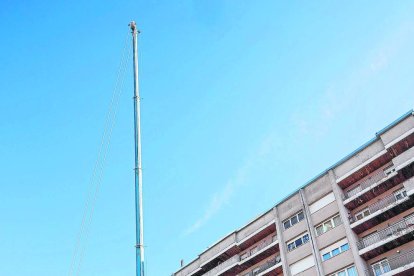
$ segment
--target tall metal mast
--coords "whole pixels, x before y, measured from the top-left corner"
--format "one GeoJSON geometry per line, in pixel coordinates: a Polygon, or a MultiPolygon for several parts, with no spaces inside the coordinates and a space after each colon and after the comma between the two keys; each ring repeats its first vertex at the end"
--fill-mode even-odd
{"type": "Polygon", "coordinates": [[[133,59],[134,81],[134,126],[135,148],[135,194],[136,228],[136,276],[144,276],[144,254],[143,223],[142,191],[142,179],[141,144],[140,115],[140,101],[139,90],[138,67],[138,36],[139,32],[134,21],[129,24],[132,32],[133,42],[133,59]]]}

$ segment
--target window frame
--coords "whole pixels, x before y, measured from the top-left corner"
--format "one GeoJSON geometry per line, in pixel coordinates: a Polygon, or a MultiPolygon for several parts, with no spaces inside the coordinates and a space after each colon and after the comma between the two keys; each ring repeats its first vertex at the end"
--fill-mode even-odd
{"type": "Polygon", "coordinates": [[[343,223],[339,213],[335,215],[324,221],[316,226],[315,227],[315,231],[317,236],[320,236],[325,233],[335,228],[343,223]],[[328,229],[326,226],[327,222],[331,224],[331,228],[328,229]],[[339,218],[339,220],[335,220],[335,218],[339,218]],[[320,232],[318,229],[318,228],[322,230],[320,232]],[[337,223],[338,221],[338,225],[337,223]]]}
{"type": "Polygon", "coordinates": [[[301,210],[295,214],[282,222],[284,230],[286,230],[292,227],[300,222],[305,219],[305,216],[303,210],[301,210]],[[293,221],[296,220],[295,222],[293,221]]]}
{"type": "Polygon", "coordinates": [[[365,208],[360,211],[356,213],[355,214],[354,216],[357,221],[360,220],[361,220],[366,217],[370,215],[371,215],[371,213],[368,207],[365,208]],[[357,217],[361,215],[361,216],[363,217],[359,218],[357,217]],[[368,212],[368,214],[364,214],[367,212],[368,212]]]}
{"type": "Polygon", "coordinates": [[[391,271],[391,268],[389,262],[387,258],[383,258],[385,259],[382,259],[377,262],[370,265],[373,272],[375,276],[378,276],[386,273],[391,271]],[[378,274],[376,272],[374,266],[376,266],[381,269],[380,274],[378,274]],[[386,268],[388,269],[385,269],[386,268]]]}
{"type": "Polygon", "coordinates": [[[307,232],[303,233],[305,234],[300,235],[296,238],[293,239],[288,242],[286,242],[287,247],[287,251],[290,252],[294,250],[299,247],[300,247],[309,242],[309,233],[307,232]],[[298,245],[297,246],[297,241],[300,241],[300,244],[298,245]]]}
{"type": "Polygon", "coordinates": [[[323,262],[328,260],[345,252],[349,250],[350,249],[349,242],[347,242],[334,248],[328,252],[322,255],[322,258],[323,262]],[[324,257],[328,255],[329,256],[328,258],[324,257]],[[342,249],[344,248],[345,245],[346,247],[346,249],[342,249]]]}
{"type": "Polygon", "coordinates": [[[349,276],[350,274],[349,275],[349,270],[353,268],[356,272],[355,264],[354,264],[350,266],[349,266],[338,271],[329,275],[330,276],[340,276],[339,272],[340,273],[346,273],[341,275],[349,276]]]}
{"type": "Polygon", "coordinates": [[[402,189],[399,189],[393,192],[393,194],[396,200],[401,200],[405,198],[406,196],[407,198],[407,190],[406,192],[405,188],[400,188],[402,189]],[[398,196],[401,196],[399,199],[398,196]]]}

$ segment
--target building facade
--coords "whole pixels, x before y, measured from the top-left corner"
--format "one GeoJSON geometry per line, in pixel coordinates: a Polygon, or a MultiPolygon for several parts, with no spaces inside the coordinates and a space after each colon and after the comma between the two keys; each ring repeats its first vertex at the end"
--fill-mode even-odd
{"type": "Polygon", "coordinates": [[[376,134],[375,138],[323,172],[269,210],[241,228],[226,236],[203,252],[193,261],[179,269],[173,276],[210,276],[221,275],[225,276],[316,275],[348,276],[361,275],[414,275],[414,112],[410,111],[390,125],[376,134]]]}

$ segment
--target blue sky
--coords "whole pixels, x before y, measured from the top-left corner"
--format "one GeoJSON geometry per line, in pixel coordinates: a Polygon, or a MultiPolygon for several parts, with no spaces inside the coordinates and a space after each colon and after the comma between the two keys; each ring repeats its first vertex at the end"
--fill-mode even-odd
{"type": "MultiPolygon", "coordinates": [[[[0,235],[0,275],[68,275],[92,172],[104,126],[104,122],[130,20],[135,18],[142,31],[140,42],[140,66],[142,113],[146,260],[148,275],[169,275],[178,268],[180,259],[188,262],[209,245],[272,206],[282,198],[327,167],[371,138],[374,133],[413,107],[414,69],[414,3],[410,1],[266,1],[199,0],[195,1],[1,1],[0,6],[0,29],[2,38],[0,46],[0,117],[1,218],[0,235]]],[[[134,211],[133,178],[132,66],[128,64],[127,85],[120,101],[119,111],[80,275],[134,275],[134,211]]]]}

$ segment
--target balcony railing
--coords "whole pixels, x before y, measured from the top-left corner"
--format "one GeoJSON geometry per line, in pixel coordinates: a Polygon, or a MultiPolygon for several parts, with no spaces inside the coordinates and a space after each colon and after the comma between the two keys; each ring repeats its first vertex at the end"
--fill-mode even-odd
{"type": "Polygon", "coordinates": [[[209,271],[202,275],[205,276],[209,276],[218,275],[219,273],[224,271],[236,263],[240,261],[241,262],[248,258],[248,257],[253,256],[257,253],[264,248],[268,246],[277,240],[277,236],[273,236],[266,239],[256,247],[253,248],[245,253],[241,255],[236,255],[215,267],[209,271]],[[243,260],[242,258],[243,255],[243,260]]]}
{"type": "Polygon", "coordinates": [[[273,236],[266,239],[257,246],[253,248],[245,253],[241,255],[236,255],[232,257],[224,262],[220,264],[211,270],[203,274],[203,276],[207,276],[218,275],[219,272],[222,272],[236,263],[240,261],[241,262],[251,256],[253,256],[258,252],[272,243],[277,240],[277,236],[273,236]]]}
{"type": "Polygon", "coordinates": [[[357,242],[358,249],[360,250],[381,241],[386,239],[394,235],[398,235],[402,234],[403,231],[410,229],[410,230],[414,230],[414,214],[413,214],[394,224],[382,230],[368,236],[362,239],[357,242]]]}
{"type": "MultiPolygon", "coordinates": [[[[410,250],[410,251],[400,254],[395,255],[388,259],[388,263],[389,265],[390,266],[386,267],[385,271],[389,270],[390,271],[394,270],[409,264],[414,263],[414,250],[410,250]]],[[[372,268],[367,270],[366,269],[365,274],[368,276],[375,276],[380,274],[375,274],[375,273],[372,268]]],[[[382,273],[385,274],[385,273],[386,272],[382,273]]]]}
{"type": "Polygon", "coordinates": [[[381,169],[368,178],[364,180],[358,185],[354,188],[350,190],[344,195],[344,199],[347,199],[353,196],[370,186],[378,182],[385,177],[386,177],[386,173],[381,169]]]}
{"type": "MultiPolygon", "coordinates": [[[[368,207],[369,213],[372,214],[379,210],[380,210],[389,206],[395,203],[405,201],[407,197],[402,194],[403,197],[399,199],[396,198],[394,194],[391,194],[386,197],[375,203],[374,203],[368,207]]],[[[353,223],[357,221],[358,220],[355,215],[354,215],[350,217],[350,222],[353,223]]]]}
{"type": "Polygon", "coordinates": [[[251,271],[246,274],[241,275],[243,276],[254,276],[258,275],[263,272],[281,262],[281,260],[280,256],[276,256],[268,261],[257,268],[255,268],[251,271]]]}
{"type": "Polygon", "coordinates": [[[246,259],[251,256],[255,255],[258,252],[264,248],[268,246],[272,243],[277,240],[276,236],[265,239],[263,242],[262,242],[256,247],[253,248],[245,253],[241,255],[241,261],[242,261],[246,259]]]}
{"type": "Polygon", "coordinates": [[[231,258],[220,264],[216,267],[204,274],[202,275],[205,276],[209,276],[218,275],[219,272],[223,271],[227,268],[240,261],[240,256],[238,255],[236,255],[231,258]]]}

